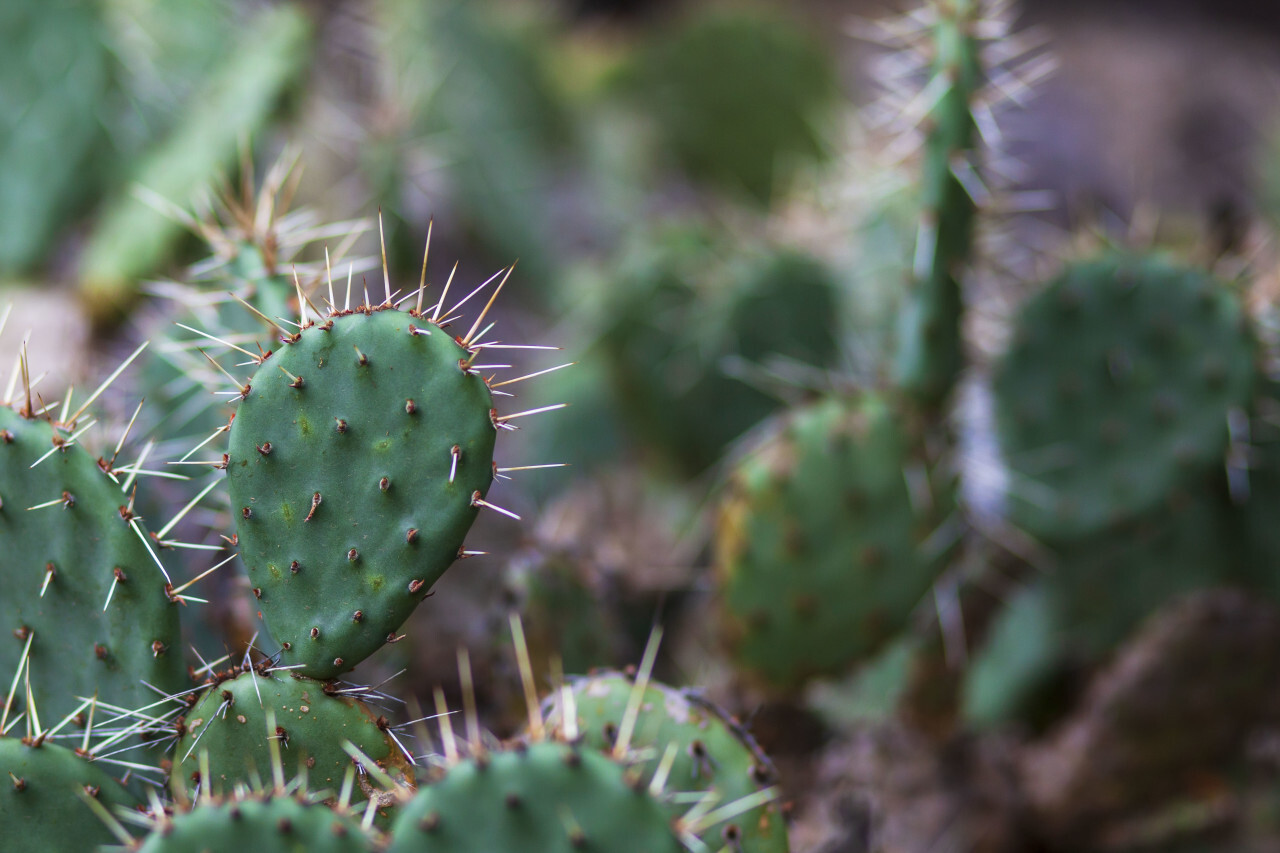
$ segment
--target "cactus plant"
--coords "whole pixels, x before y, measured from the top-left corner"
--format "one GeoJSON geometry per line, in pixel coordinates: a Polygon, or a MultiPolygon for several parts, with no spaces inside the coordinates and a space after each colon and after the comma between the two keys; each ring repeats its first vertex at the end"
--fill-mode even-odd
{"type": "Polygon", "coordinates": [[[1228,289],[1205,274],[1155,257],[1113,255],[1069,266],[1024,308],[1017,322],[1013,343],[995,371],[996,412],[1003,454],[1010,469],[1009,515],[1020,526],[1051,544],[1068,542],[1139,517],[1215,466],[1226,454],[1230,413],[1247,411],[1254,388],[1256,348],[1238,302],[1228,289]]]}
{"type": "Polygon", "coordinates": [[[250,666],[234,677],[216,679],[186,714],[175,749],[171,781],[180,797],[200,790],[218,795],[230,794],[235,787],[268,777],[276,763],[290,773],[305,774],[312,789],[337,790],[353,760],[342,744],[349,742],[394,778],[411,785],[414,780],[409,758],[390,731],[388,721],[357,699],[344,695],[337,686],[293,676],[290,672],[250,666]]]}
{"type": "Polygon", "coordinates": [[[192,853],[252,850],[264,853],[293,853],[303,850],[319,853],[367,853],[375,849],[369,837],[351,816],[311,801],[305,792],[291,795],[268,789],[259,793],[240,794],[223,798],[203,798],[191,807],[171,816],[159,816],[156,827],[137,849],[139,853],[192,853]]]}
{"type": "Polygon", "coordinates": [[[93,798],[101,808],[135,809],[139,802],[98,765],[93,764],[73,751],[41,738],[28,739],[0,736],[0,773],[7,777],[6,789],[0,799],[0,846],[13,853],[42,853],[94,849],[113,840],[111,832],[84,800],[93,798]]]}
{"type": "MultiPolygon", "coordinates": [[[[635,765],[643,770],[642,781],[649,784],[658,773],[665,774],[667,786],[675,791],[707,795],[711,808],[759,797],[777,778],[771,763],[745,729],[722,710],[693,691],[682,691],[651,681],[643,683],[620,672],[603,672],[570,680],[572,703],[559,699],[547,715],[548,724],[559,731],[581,731],[584,744],[608,753],[616,747],[622,727],[630,725],[629,747],[639,756],[646,756],[635,765]],[[571,727],[561,714],[575,712],[576,720],[571,727]]],[[[787,852],[787,831],[779,802],[773,800],[704,827],[698,836],[711,850],[721,843],[744,853],[787,852]]],[[[672,817],[679,818],[684,807],[673,802],[667,805],[672,817]]]]}
{"type": "Polygon", "coordinates": [[[932,71],[931,96],[923,154],[922,211],[917,239],[915,263],[909,291],[899,317],[894,383],[923,406],[935,406],[946,400],[965,361],[962,337],[962,299],[959,277],[971,254],[976,209],[973,184],[978,181],[974,160],[978,136],[972,105],[985,82],[976,30],[982,11],[980,0],[959,0],[933,6],[932,71]]]}
{"type": "MultiPolygon", "coordinates": [[[[220,169],[227,167],[246,135],[260,131],[272,115],[281,95],[304,69],[309,59],[310,23],[300,10],[288,4],[263,10],[254,21],[246,40],[202,90],[190,99],[191,112],[142,162],[133,180],[166,203],[186,206],[191,196],[204,191],[220,169]]],[[[80,263],[80,281],[84,299],[95,321],[115,321],[138,297],[137,282],[167,259],[181,230],[181,222],[154,209],[149,203],[130,193],[111,205],[94,230],[80,263]]]]}
{"type": "Polygon", "coordinates": [[[241,401],[231,430],[227,470],[240,550],[266,623],[288,662],[310,677],[326,679],[351,668],[388,641],[445,570],[463,554],[463,540],[497,474],[493,456],[496,432],[517,415],[498,416],[485,372],[496,368],[476,361],[491,344],[478,342],[488,306],[465,335],[453,337],[444,329],[452,318],[395,309],[388,286],[387,302],[353,311],[334,308],[319,325],[306,318],[275,354],[259,358],[258,370],[239,390],[241,401]]]}
{"type": "Polygon", "coordinates": [[[414,798],[403,806],[392,829],[388,853],[468,853],[494,853],[534,849],[548,853],[564,853],[583,848],[635,853],[678,853],[683,849],[666,811],[635,772],[595,750],[568,743],[536,742],[493,752],[485,751],[468,758],[456,758],[438,781],[420,789],[414,798]]]}
{"type": "Polygon", "coordinates": [[[718,459],[727,445],[780,406],[775,398],[727,371],[731,367],[754,366],[780,359],[823,368],[836,359],[836,299],[833,278],[822,264],[794,250],[783,250],[735,263],[721,263],[714,237],[699,230],[668,230],[656,238],[659,244],[624,260],[624,270],[611,313],[614,319],[601,340],[611,367],[619,404],[634,435],[686,475],[697,474],[718,459]]]}
{"type": "Polygon", "coordinates": [[[93,5],[74,2],[43,3],[38,0],[20,0],[3,4],[0,10],[0,30],[6,40],[6,49],[0,55],[0,79],[5,83],[0,108],[0,150],[9,169],[0,185],[0,210],[5,211],[0,234],[0,271],[20,271],[41,260],[60,218],[73,208],[87,186],[92,186],[94,147],[102,135],[97,107],[108,91],[111,69],[103,33],[102,10],[93,5]]]}
{"type": "Polygon", "coordinates": [[[134,479],[114,469],[115,459],[94,458],[83,446],[83,434],[93,423],[64,407],[60,418],[33,411],[28,390],[26,402],[15,408],[0,405],[0,553],[5,554],[6,593],[0,600],[0,618],[16,638],[0,649],[0,671],[11,674],[14,685],[26,684],[26,692],[6,697],[5,717],[25,707],[27,715],[53,720],[74,713],[88,696],[123,709],[141,707],[155,700],[142,681],[173,693],[185,685],[179,642],[179,596],[151,544],[149,534],[133,510],[132,494],[121,490],[134,479]]]}
{"type": "Polygon", "coordinates": [[[852,400],[830,397],[791,413],[738,464],[722,502],[716,538],[716,566],[727,632],[735,661],[764,681],[782,689],[819,674],[833,674],[870,655],[902,627],[941,569],[947,539],[937,535],[954,498],[904,432],[902,417],[888,400],[869,394],[852,400]]]}

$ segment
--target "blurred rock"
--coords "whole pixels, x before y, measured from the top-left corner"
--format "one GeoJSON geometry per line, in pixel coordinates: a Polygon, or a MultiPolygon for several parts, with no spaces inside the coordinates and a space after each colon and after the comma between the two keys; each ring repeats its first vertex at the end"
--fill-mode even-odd
{"type": "Polygon", "coordinates": [[[1027,793],[1035,812],[1037,827],[1056,849],[1073,850],[1102,847],[1109,836],[1133,831],[1133,815],[1157,805],[1165,808],[1179,798],[1208,804],[1225,786],[1220,774],[1240,753],[1251,731],[1276,716],[1280,665],[1280,614],[1273,605],[1234,591],[1210,590],[1181,599],[1154,616],[1095,679],[1081,705],[1068,722],[1020,759],[1027,793]]]}

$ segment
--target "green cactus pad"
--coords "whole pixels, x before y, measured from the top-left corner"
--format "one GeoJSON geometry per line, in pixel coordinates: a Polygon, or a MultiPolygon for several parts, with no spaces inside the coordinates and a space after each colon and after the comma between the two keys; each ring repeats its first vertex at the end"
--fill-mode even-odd
{"type": "Polygon", "coordinates": [[[1008,499],[1011,519],[1048,542],[1069,542],[1134,518],[1165,500],[1187,477],[1216,467],[1226,452],[1230,411],[1247,408],[1255,379],[1255,348],[1240,304],[1226,288],[1200,271],[1180,268],[1156,258],[1114,256],[1070,266],[1024,307],[1017,321],[1013,343],[997,367],[994,380],[998,430],[1011,481],[1008,499]]]}
{"type": "Polygon", "coordinates": [[[932,484],[928,466],[914,457],[899,414],[881,397],[867,395],[857,399],[828,398],[792,413],[739,464],[723,499],[716,539],[716,566],[727,636],[737,663],[775,687],[787,688],[815,675],[835,673],[868,656],[902,628],[940,570],[944,550],[928,543],[951,507],[952,498],[932,484]]]}
{"type": "Polygon", "coordinates": [[[461,367],[472,355],[446,331],[407,312],[373,309],[329,318],[304,330],[257,368],[230,432],[229,490],[241,552],[265,622],[283,650],[285,664],[302,664],[301,674],[324,679],[348,670],[386,643],[457,556],[478,510],[472,499],[485,495],[492,479],[495,432],[491,395],[484,379],[461,367]]]}
{"type": "Polygon", "coordinates": [[[273,771],[269,734],[269,713],[276,723],[273,733],[285,776],[305,773],[310,789],[338,792],[352,759],[342,746],[348,740],[393,776],[413,780],[406,758],[386,730],[386,722],[361,702],[339,695],[331,695],[333,688],[309,679],[295,677],[285,671],[248,671],[211,687],[185,716],[185,729],[175,748],[171,783],[193,795],[200,780],[200,752],[208,754],[211,793],[230,793],[235,785],[270,779],[273,771]]]}
{"type": "Polygon", "coordinates": [[[324,805],[303,802],[288,796],[262,795],[212,802],[203,802],[166,820],[150,834],[139,849],[139,853],[286,853],[368,853],[376,849],[357,821],[324,805]]]}
{"type": "MultiPolygon", "coordinates": [[[[676,750],[664,787],[669,793],[714,792],[714,808],[724,807],[766,789],[775,782],[774,769],[747,732],[722,710],[692,694],[650,681],[639,701],[638,712],[628,744],[629,750],[648,757],[641,764],[644,783],[649,783],[671,747],[676,750]]],[[[613,750],[635,687],[634,680],[620,673],[604,673],[573,680],[572,691],[578,726],[586,745],[605,751],[613,750]]],[[[734,838],[739,846],[730,849],[744,853],[784,853],[789,849],[786,826],[777,799],[705,828],[699,835],[712,851],[734,838]]],[[[563,707],[557,702],[547,722],[565,732],[565,721],[559,718],[563,707]]],[[[669,805],[669,814],[675,820],[687,806],[669,805]]]]}
{"type": "Polygon", "coordinates": [[[629,771],[597,751],[558,743],[536,743],[462,762],[451,767],[441,780],[420,789],[414,799],[403,807],[393,827],[389,853],[569,853],[576,850],[598,850],[613,853],[679,853],[683,850],[664,808],[629,771]]]}
{"type": "Polygon", "coordinates": [[[46,742],[36,746],[8,737],[0,737],[0,779],[4,780],[0,794],[0,848],[9,853],[66,853],[97,849],[98,844],[109,844],[115,840],[108,828],[82,799],[82,795],[92,796],[107,809],[135,807],[139,803],[99,766],[85,760],[72,751],[46,742]]]}
{"type": "Polygon", "coordinates": [[[727,371],[730,367],[758,366],[776,359],[823,367],[836,360],[836,287],[830,272],[817,261],[796,251],[780,251],[739,264],[723,264],[716,246],[703,231],[671,229],[623,261],[611,323],[602,340],[609,361],[619,406],[633,434],[686,475],[696,474],[720,459],[726,446],[778,408],[777,399],[727,371]]]}
{"type": "Polygon", "coordinates": [[[50,727],[82,705],[80,697],[92,697],[128,709],[154,703],[157,694],[141,682],[175,693],[187,685],[180,651],[178,606],[170,600],[166,577],[143,542],[146,528],[126,522],[128,498],[78,441],[69,444],[70,430],[0,405],[0,544],[5,592],[0,598],[0,626],[8,636],[0,646],[0,668],[5,686],[17,672],[29,641],[29,657],[10,716],[26,705],[22,684],[28,679],[41,725],[50,727]],[[60,442],[63,447],[32,467],[60,442]]]}

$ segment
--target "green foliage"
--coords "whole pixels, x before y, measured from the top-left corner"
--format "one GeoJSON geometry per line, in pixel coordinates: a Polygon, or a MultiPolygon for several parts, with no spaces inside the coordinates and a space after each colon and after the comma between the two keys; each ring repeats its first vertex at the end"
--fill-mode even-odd
{"type": "Polygon", "coordinates": [[[1071,265],[1024,307],[1017,320],[1012,346],[996,368],[994,381],[999,435],[1012,480],[1009,497],[1009,517],[1033,534],[1053,543],[1067,543],[1133,520],[1171,498],[1179,488],[1195,488],[1195,477],[1215,468],[1226,454],[1228,414],[1234,409],[1247,410],[1255,384],[1255,346],[1239,304],[1231,292],[1201,272],[1177,267],[1156,257],[1114,256],[1071,265]]]}
{"type": "MultiPolygon", "coordinates": [[[[665,789],[675,792],[710,795],[712,809],[726,808],[766,791],[775,781],[774,769],[749,734],[725,712],[691,691],[682,691],[651,681],[639,696],[633,679],[620,673],[607,672],[572,680],[572,691],[576,720],[575,730],[582,733],[584,744],[607,753],[616,746],[629,704],[637,709],[627,749],[644,758],[633,765],[643,770],[642,782],[648,784],[668,760],[665,789]]],[[[775,799],[704,827],[697,836],[712,849],[733,839],[741,853],[784,853],[790,848],[780,803],[775,799]]],[[[548,723],[565,734],[568,722],[559,718],[567,701],[548,717],[548,723]]],[[[687,806],[672,801],[667,807],[672,820],[679,818],[687,806]]]]}
{"type": "Polygon", "coordinates": [[[286,664],[303,664],[301,674],[326,679],[352,668],[388,640],[457,557],[478,509],[473,500],[486,494],[492,479],[496,425],[486,381],[469,368],[475,355],[431,321],[385,307],[330,317],[304,329],[262,364],[251,378],[230,433],[228,477],[240,548],[266,624],[283,649],[286,664]]]}
{"type": "Polygon", "coordinates": [[[736,663],[778,689],[793,686],[815,675],[834,674],[870,656],[900,630],[941,569],[946,549],[934,538],[953,501],[946,489],[930,481],[935,477],[904,430],[903,419],[890,402],[873,394],[854,399],[828,398],[790,413],[738,463],[722,502],[716,540],[716,567],[727,632],[736,663]]]}
{"type": "Polygon", "coordinates": [[[413,780],[403,755],[386,730],[386,722],[360,701],[337,694],[332,686],[281,671],[247,670],[232,679],[213,684],[186,715],[185,730],[175,747],[171,784],[179,795],[194,796],[197,788],[217,795],[230,794],[235,786],[271,779],[275,765],[274,750],[285,776],[305,775],[312,790],[338,791],[353,760],[342,746],[348,741],[390,773],[413,780]],[[209,778],[201,777],[202,754],[207,756],[209,778]]]}
{"type": "Polygon", "coordinates": [[[448,768],[442,779],[420,789],[414,799],[403,807],[393,827],[389,853],[513,853],[534,849],[546,853],[567,853],[586,848],[622,853],[679,853],[683,850],[665,810],[631,771],[597,751],[560,743],[538,742],[461,761],[448,768]]]}
{"type": "Polygon", "coordinates": [[[140,803],[97,765],[91,764],[71,750],[46,742],[35,744],[0,736],[0,776],[6,780],[0,795],[0,846],[8,853],[59,853],[97,849],[97,845],[109,844],[116,839],[82,797],[94,797],[104,808],[136,808],[140,803]]]}
{"type": "MultiPolygon", "coordinates": [[[[140,707],[154,701],[154,694],[141,681],[174,693],[185,685],[179,639],[178,605],[169,597],[168,580],[144,541],[148,532],[128,510],[129,497],[79,442],[70,440],[74,429],[0,406],[0,554],[4,555],[5,594],[0,597],[0,625],[17,637],[0,645],[0,669],[6,680],[21,672],[42,723],[48,727],[79,708],[83,696],[125,707],[140,707]]],[[[13,714],[27,705],[21,692],[13,697],[13,714]]]]}
{"type": "Polygon", "coordinates": [[[0,5],[0,29],[4,46],[0,53],[0,161],[6,165],[0,188],[0,272],[20,272],[41,261],[58,226],[96,180],[94,166],[102,162],[101,102],[109,87],[111,70],[98,5],[74,0],[11,0],[0,5]]]}

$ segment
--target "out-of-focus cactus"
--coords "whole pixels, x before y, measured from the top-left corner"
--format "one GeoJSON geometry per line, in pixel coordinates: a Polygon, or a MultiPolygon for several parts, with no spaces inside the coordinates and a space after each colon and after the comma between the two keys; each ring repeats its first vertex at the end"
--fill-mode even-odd
{"type": "Polygon", "coordinates": [[[14,0],[0,4],[0,28],[5,46],[0,52],[0,160],[6,167],[0,189],[0,272],[23,271],[43,258],[58,225],[97,180],[95,166],[103,162],[101,114],[111,75],[101,11],[97,4],[65,0],[14,0]]]}
{"type": "Polygon", "coordinates": [[[738,464],[722,504],[716,540],[716,563],[728,636],[735,662],[766,682],[782,689],[819,674],[835,674],[875,653],[902,628],[941,570],[949,541],[942,527],[955,499],[904,430],[905,419],[890,403],[872,394],[853,400],[830,398],[791,413],[738,464]]]}
{"type": "Polygon", "coordinates": [[[190,99],[188,112],[163,141],[145,155],[134,176],[130,190],[106,209],[96,226],[81,261],[79,273],[83,297],[92,316],[101,323],[116,320],[136,298],[138,279],[151,273],[168,257],[183,227],[177,219],[153,206],[151,197],[183,209],[232,163],[243,140],[261,133],[273,115],[283,92],[298,78],[310,60],[311,25],[305,14],[295,6],[284,5],[261,11],[247,28],[245,38],[203,89],[190,99]]]}
{"type": "Polygon", "coordinates": [[[702,12],[654,38],[619,81],[622,91],[656,123],[662,151],[692,176],[727,190],[732,194],[766,207],[785,187],[797,167],[820,160],[828,153],[823,127],[839,93],[833,63],[822,44],[782,13],[702,12]]]}

